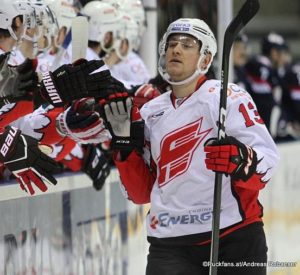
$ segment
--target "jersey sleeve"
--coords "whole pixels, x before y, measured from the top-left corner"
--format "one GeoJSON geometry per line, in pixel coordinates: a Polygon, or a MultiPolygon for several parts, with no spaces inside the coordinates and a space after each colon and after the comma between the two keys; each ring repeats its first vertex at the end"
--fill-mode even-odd
{"type": "Polygon", "coordinates": [[[237,86],[231,83],[229,91],[227,112],[226,131],[226,135],[233,136],[243,143],[253,148],[257,155],[258,164],[257,165],[256,172],[247,182],[241,181],[236,182],[237,185],[244,188],[258,190],[263,188],[270,179],[279,160],[279,156],[277,148],[257,110],[257,108],[251,97],[248,93],[237,86]]]}
{"type": "Polygon", "coordinates": [[[45,108],[41,107],[37,109],[32,113],[25,116],[11,124],[12,125],[20,129],[23,133],[33,137],[43,144],[55,144],[59,142],[64,138],[57,132],[56,127],[56,119],[58,115],[62,112],[62,108],[55,108],[52,106],[45,108]]]}
{"type": "Polygon", "coordinates": [[[137,204],[145,204],[150,202],[150,196],[154,182],[155,182],[155,176],[150,171],[149,167],[145,162],[142,156],[138,155],[134,150],[125,161],[119,161],[117,158],[116,153],[113,158],[116,166],[120,174],[121,181],[126,191],[128,198],[137,204]]]}
{"type": "Polygon", "coordinates": [[[33,102],[29,101],[18,101],[20,102],[3,105],[0,109],[0,127],[4,127],[8,125],[14,121],[32,112],[33,110],[33,102]]]}

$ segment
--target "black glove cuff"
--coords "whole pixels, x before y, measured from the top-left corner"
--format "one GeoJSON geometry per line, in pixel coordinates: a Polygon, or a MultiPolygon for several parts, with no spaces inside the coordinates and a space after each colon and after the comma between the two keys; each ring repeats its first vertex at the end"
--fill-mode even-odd
{"type": "Polygon", "coordinates": [[[42,82],[41,83],[41,93],[44,98],[55,107],[60,107],[64,106],[64,101],[59,92],[53,80],[51,72],[46,72],[42,74],[43,78],[42,82]]]}
{"type": "Polygon", "coordinates": [[[0,162],[4,163],[5,162],[9,160],[11,155],[15,153],[17,142],[18,144],[19,137],[21,133],[21,131],[14,127],[8,126],[5,129],[4,133],[1,134],[0,139],[0,162]]]}
{"type": "Polygon", "coordinates": [[[240,143],[239,146],[240,154],[242,159],[237,171],[232,175],[232,179],[235,180],[241,180],[245,181],[249,180],[256,171],[257,163],[258,165],[257,155],[255,151],[250,147],[240,143]],[[246,166],[249,165],[249,167],[246,166]],[[250,165],[248,164],[251,163],[250,165]]]}

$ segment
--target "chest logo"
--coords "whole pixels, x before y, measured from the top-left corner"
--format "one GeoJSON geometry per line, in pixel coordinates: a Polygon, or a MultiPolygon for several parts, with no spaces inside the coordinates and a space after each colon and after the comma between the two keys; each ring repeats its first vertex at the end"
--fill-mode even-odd
{"type": "Polygon", "coordinates": [[[160,149],[161,154],[158,159],[158,182],[159,186],[163,186],[175,178],[181,175],[187,171],[189,167],[194,153],[196,149],[203,140],[212,129],[212,128],[205,130],[201,129],[203,118],[202,116],[201,118],[185,126],[175,130],[164,137],[161,142],[160,149]]]}

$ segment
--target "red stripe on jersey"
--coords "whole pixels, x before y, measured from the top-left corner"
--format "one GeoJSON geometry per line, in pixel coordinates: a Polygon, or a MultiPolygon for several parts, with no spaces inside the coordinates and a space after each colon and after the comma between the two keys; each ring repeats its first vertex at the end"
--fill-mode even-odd
{"type": "MultiPolygon", "coordinates": [[[[238,229],[248,225],[252,223],[262,221],[263,212],[263,208],[258,199],[259,191],[261,189],[264,187],[267,181],[262,180],[265,174],[265,173],[260,174],[256,173],[246,182],[241,180],[237,181],[232,184],[232,191],[233,195],[236,199],[239,207],[239,210],[243,220],[239,223],[231,226],[220,234],[220,238],[225,236],[233,232],[238,229]]],[[[211,239],[203,242],[198,243],[195,245],[202,245],[207,244],[211,242],[211,239]]]]}
{"type": "Polygon", "coordinates": [[[270,86],[271,88],[271,86],[270,82],[265,79],[264,79],[259,76],[254,75],[250,73],[249,74],[248,76],[252,79],[250,80],[252,80],[257,83],[262,83],[269,84],[270,86]]]}
{"type": "MultiPolygon", "coordinates": [[[[224,233],[220,234],[220,238],[224,237],[239,229],[244,227],[250,224],[257,222],[262,222],[262,220],[259,216],[258,218],[254,218],[247,220],[244,221],[235,225],[230,227],[224,231],[222,232],[224,233]]],[[[205,245],[211,243],[211,239],[209,239],[209,240],[198,243],[195,243],[195,245],[205,245]]]]}

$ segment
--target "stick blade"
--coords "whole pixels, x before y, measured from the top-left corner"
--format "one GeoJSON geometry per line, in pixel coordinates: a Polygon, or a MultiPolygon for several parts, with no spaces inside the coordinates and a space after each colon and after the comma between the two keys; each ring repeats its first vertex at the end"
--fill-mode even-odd
{"type": "Polygon", "coordinates": [[[88,22],[86,17],[84,16],[78,16],[72,19],[72,62],[73,62],[78,59],[87,57],[86,56],[86,52],[88,45],[88,22]]]}

